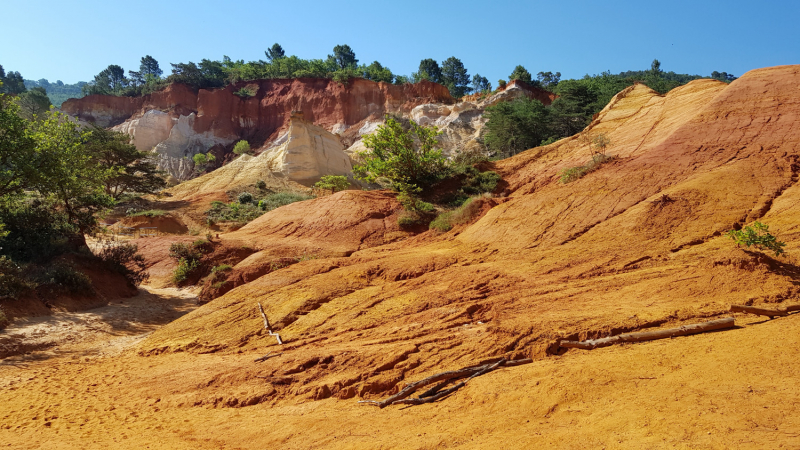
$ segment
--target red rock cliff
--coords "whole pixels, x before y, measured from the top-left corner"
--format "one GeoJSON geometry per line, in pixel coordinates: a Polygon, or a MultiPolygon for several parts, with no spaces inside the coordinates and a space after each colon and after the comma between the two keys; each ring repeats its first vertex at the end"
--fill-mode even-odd
{"type": "Polygon", "coordinates": [[[148,110],[161,110],[176,116],[197,113],[193,128],[197,133],[210,132],[217,136],[263,140],[285,126],[291,111],[301,110],[307,120],[329,129],[336,125],[350,126],[370,117],[378,118],[388,112],[406,113],[418,105],[428,103],[454,103],[446,87],[426,81],[415,84],[396,85],[353,78],[346,86],[329,79],[298,78],[248,81],[218,89],[194,91],[185,85],[174,84],[162,91],[138,98],[93,95],[64,102],[61,111],[101,126],[112,126],[140,116],[148,110]],[[254,97],[243,99],[233,93],[246,86],[257,88],[254,97]]]}

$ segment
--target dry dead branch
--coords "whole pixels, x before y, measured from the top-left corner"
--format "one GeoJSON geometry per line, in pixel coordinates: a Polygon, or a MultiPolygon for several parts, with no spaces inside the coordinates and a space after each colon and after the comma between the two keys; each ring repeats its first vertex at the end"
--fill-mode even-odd
{"type": "Polygon", "coordinates": [[[514,366],[524,364],[531,363],[533,359],[527,358],[526,359],[514,360],[510,361],[503,359],[493,363],[470,367],[457,370],[439,373],[408,385],[399,392],[382,401],[359,401],[359,403],[366,403],[373,404],[382,408],[395,404],[406,404],[415,405],[434,402],[446,396],[462,387],[471,379],[489,372],[500,366],[514,366]],[[417,390],[423,387],[437,382],[441,382],[433,388],[423,393],[419,398],[413,399],[407,398],[417,390]],[[443,391],[439,392],[437,391],[447,385],[451,380],[467,377],[467,379],[443,391]]]}
{"type": "Polygon", "coordinates": [[[279,356],[283,354],[282,352],[280,353],[274,354],[271,352],[268,353],[268,354],[254,360],[254,362],[259,362],[264,361],[270,358],[279,356]]]}
{"type": "Polygon", "coordinates": [[[734,327],[734,318],[731,317],[698,324],[687,325],[676,328],[644,332],[630,333],[598,339],[582,341],[561,341],[559,345],[566,348],[592,349],[625,342],[640,342],[695,334],[734,327]]]}
{"type": "Polygon", "coordinates": [[[266,315],[259,301],[258,303],[258,307],[264,322],[264,327],[270,336],[275,336],[279,345],[282,345],[283,343],[278,333],[273,333],[272,331],[266,315]]]}
{"type": "Polygon", "coordinates": [[[787,316],[788,312],[785,310],[779,310],[781,309],[774,310],[755,307],[743,305],[730,305],[730,312],[734,312],[751,313],[749,314],[768,316],[771,318],[778,316],[787,316]]]}

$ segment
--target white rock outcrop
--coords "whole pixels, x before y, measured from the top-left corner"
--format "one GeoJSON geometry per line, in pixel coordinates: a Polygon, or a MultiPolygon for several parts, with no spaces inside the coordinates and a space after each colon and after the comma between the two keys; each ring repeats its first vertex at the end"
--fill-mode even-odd
{"type": "Polygon", "coordinates": [[[279,172],[291,180],[300,182],[311,180],[316,180],[325,175],[342,175],[347,176],[352,174],[352,165],[350,157],[344,152],[344,148],[339,137],[322,128],[297,118],[292,117],[286,141],[279,145],[271,148],[260,155],[257,159],[264,158],[272,172],[279,172]]]}

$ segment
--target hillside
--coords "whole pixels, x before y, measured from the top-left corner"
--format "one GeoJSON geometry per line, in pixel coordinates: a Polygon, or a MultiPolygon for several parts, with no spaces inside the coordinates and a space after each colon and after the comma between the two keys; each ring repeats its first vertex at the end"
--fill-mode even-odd
{"type": "MultiPolygon", "coordinates": [[[[504,177],[491,198],[483,198],[480,218],[447,232],[401,233],[395,224],[399,205],[390,192],[347,191],[274,209],[235,232],[219,235],[220,245],[254,252],[231,269],[240,276],[235,288],[126,347],[120,354],[76,362],[60,359],[30,363],[31,377],[8,365],[0,368],[0,385],[13,389],[0,431],[15,446],[94,441],[100,446],[140,447],[156,437],[163,447],[473,448],[491,445],[508,448],[769,448],[798,446],[799,397],[795,389],[799,317],[795,314],[771,320],[738,314],[735,330],[587,351],[560,348],[559,342],[691,324],[728,316],[731,303],[773,307],[799,304],[800,172],[800,65],[755,69],[729,84],[714,80],[696,80],[662,95],[639,83],[619,92],[582,133],[485,166],[504,177]],[[498,358],[533,358],[533,364],[502,369],[471,381],[465,388],[439,402],[418,407],[378,409],[355,401],[383,399],[414,380],[498,358]],[[762,220],[787,247],[783,257],[738,247],[725,233],[762,220]],[[610,140],[604,165],[567,184],[559,177],[564,169],[586,164],[592,157],[591,138],[601,133],[610,140]],[[265,332],[259,303],[284,345],[265,332]],[[295,258],[286,268],[271,266],[277,257],[295,258]],[[281,354],[262,363],[252,361],[270,351],[281,354]]],[[[234,122],[196,113],[203,130],[245,130],[249,99],[233,104],[226,89],[197,95],[198,102],[220,97],[237,107],[234,122]]],[[[214,195],[205,183],[228,190],[234,164],[174,189],[177,203],[214,195]]],[[[313,112],[315,125],[356,124],[364,114],[348,116],[343,105],[314,97],[311,111],[333,111],[325,123],[313,112]]],[[[129,105],[108,105],[109,125],[144,113],[148,107],[132,98],[129,105]]],[[[253,114],[253,120],[270,120],[273,139],[292,119],[253,114]]],[[[148,257],[165,259],[170,236],[156,239],[148,257]]],[[[455,111],[429,107],[416,115],[443,121],[455,111]]],[[[429,100],[393,102],[380,100],[409,114],[429,100]]],[[[258,170],[258,157],[238,162],[258,170]]],[[[89,114],[75,101],[73,114],[89,114]]],[[[274,102],[284,114],[293,105],[274,102]]],[[[264,82],[270,93],[280,84],[264,82]]]]}

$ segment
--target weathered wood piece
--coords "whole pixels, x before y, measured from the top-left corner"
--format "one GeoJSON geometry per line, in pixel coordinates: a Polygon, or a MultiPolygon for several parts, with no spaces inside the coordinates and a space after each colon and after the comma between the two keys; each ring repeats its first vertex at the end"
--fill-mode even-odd
{"type": "Polygon", "coordinates": [[[281,353],[273,354],[272,352],[268,353],[268,354],[254,360],[254,362],[259,362],[264,361],[270,358],[279,356],[283,354],[281,351],[281,353]]]}
{"type": "Polygon", "coordinates": [[[687,325],[676,328],[645,332],[629,333],[604,338],[582,341],[561,341],[559,345],[566,348],[574,348],[590,350],[596,348],[603,347],[625,342],[638,342],[662,339],[680,336],[692,335],[710,331],[731,328],[735,326],[735,319],[731,317],[698,324],[687,325]]]}
{"type": "Polygon", "coordinates": [[[739,312],[752,314],[757,315],[769,316],[771,318],[778,316],[788,316],[788,311],[785,309],[778,309],[774,310],[755,307],[743,305],[730,305],[730,312],[739,312]]]}
{"type": "Polygon", "coordinates": [[[469,367],[453,371],[439,373],[408,385],[399,392],[382,401],[360,401],[357,403],[366,403],[373,404],[382,408],[394,404],[419,404],[433,402],[453,392],[461,387],[471,379],[489,372],[500,366],[513,366],[531,363],[532,359],[528,358],[509,361],[503,358],[498,361],[492,363],[469,367]],[[425,392],[416,399],[406,399],[417,390],[422,387],[439,382],[436,386],[425,392]],[[468,379],[444,391],[439,392],[437,391],[447,385],[451,380],[467,377],[468,379]]]}
{"type": "Polygon", "coordinates": [[[454,392],[464,386],[467,382],[476,377],[482,375],[491,371],[503,364],[507,360],[503,359],[493,364],[486,366],[481,370],[475,373],[465,380],[448,389],[440,392],[432,396],[424,398],[408,399],[409,398],[395,401],[391,404],[401,404],[416,405],[434,402],[454,392]]]}
{"type": "Polygon", "coordinates": [[[283,343],[278,333],[272,333],[271,328],[266,315],[264,311],[260,302],[257,302],[259,310],[264,322],[264,327],[270,336],[275,336],[279,345],[282,345],[283,343]]]}

